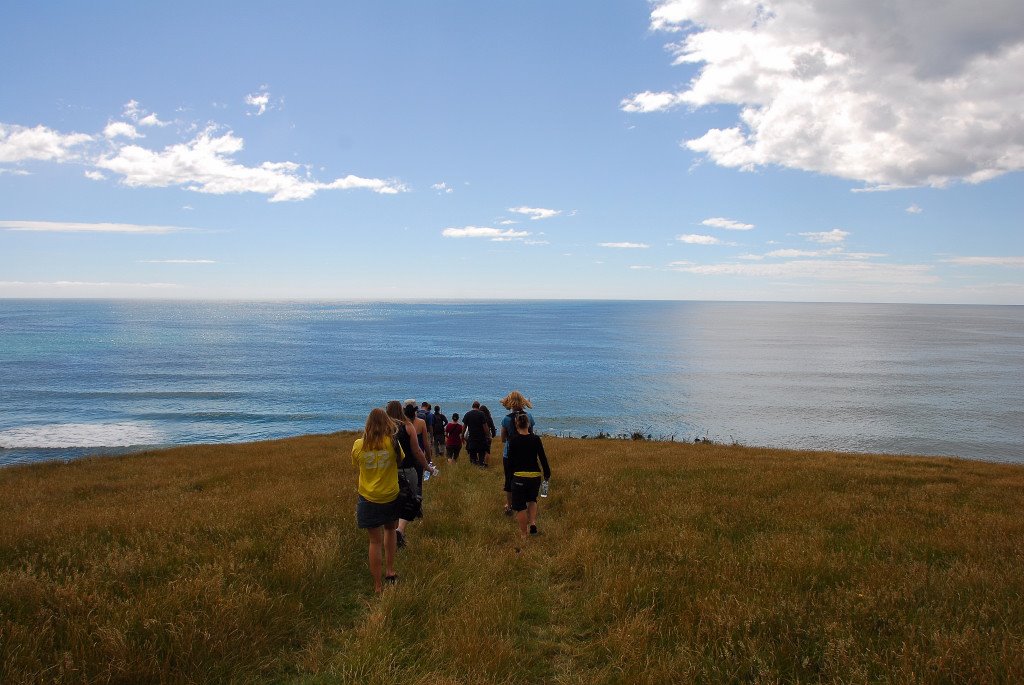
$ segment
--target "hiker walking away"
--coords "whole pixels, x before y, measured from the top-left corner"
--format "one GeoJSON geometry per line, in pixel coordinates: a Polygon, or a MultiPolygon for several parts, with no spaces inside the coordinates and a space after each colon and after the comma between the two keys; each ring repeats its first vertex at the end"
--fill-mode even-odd
{"type": "Polygon", "coordinates": [[[474,401],[471,410],[467,412],[463,418],[463,423],[465,427],[466,448],[472,463],[483,468],[487,466],[485,461],[486,451],[485,441],[489,439],[489,431],[486,414],[481,411],[479,401],[474,401]]]}
{"type": "Polygon", "coordinates": [[[455,463],[460,453],[463,441],[464,426],[459,423],[459,414],[453,412],[452,421],[447,424],[445,428],[446,436],[445,444],[446,448],[446,455],[449,463],[455,463]]]}
{"type": "MultiPolygon", "coordinates": [[[[431,404],[424,401],[416,412],[416,418],[424,422],[425,429],[423,443],[421,446],[426,453],[429,461],[432,461],[433,455],[433,415],[431,412],[431,404]]],[[[415,404],[415,400],[411,401],[415,404]]]]}
{"type": "Polygon", "coordinates": [[[484,464],[489,466],[492,441],[498,434],[490,411],[486,405],[481,405],[480,410],[485,414],[486,418],[485,437],[486,435],[485,444],[484,464]]]}
{"type": "Polygon", "coordinates": [[[530,432],[530,420],[526,412],[516,415],[514,426],[515,430],[508,442],[508,461],[513,474],[511,492],[511,505],[516,514],[521,534],[524,538],[538,534],[537,521],[537,497],[543,480],[550,480],[551,473],[541,438],[530,432]]]}
{"type": "MultiPolygon", "coordinates": [[[[422,500],[422,486],[421,474],[428,464],[426,456],[419,447],[413,423],[405,414],[401,403],[396,400],[391,400],[386,407],[386,412],[393,423],[396,436],[404,456],[399,465],[405,478],[413,487],[415,494],[422,500]]],[[[406,513],[411,517],[403,518],[400,511],[396,531],[396,543],[398,547],[404,547],[406,543],[405,536],[405,531],[409,522],[418,516],[406,513]]]]}
{"type": "Polygon", "coordinates": [[[449,422],[446,416],[441,413],[441,409],[439,405],[435,405],[433,409],[433,421],[432,425],[433,445],[433,453],[439,457],[445,453],[446,441],[446,434],[445,430],[446,426],[449,422]]]}
{"type": "Polygon", "coordinates": [[[500,433],[503,446],[504,491],[506,499],[505,508],[505,514],[510,517],[513,513],[511,493],[512,489],[512,480],[513,474],[508,461],[508,440],[516,432],[515,421],[517,416],[524,413],[528,418],[529,432],[533,432],[535,423],[531,413],[525,411],[532,408],[532,403],[517,390],[513,390],[500,402],[509,412],[502,420],[500,433]]]}
{"type": "Polygon", "coordinates": [[[383,409],[375,408],[369,414],[366,420],[363,436],[355,441],[352,448],[352,463],[359,469],[356,514],[358,528],[368,530],[369,542],[369,568],[376,593],[382,593],[384,582],[391,583],[398,581],[395,565],[396,550],[397,502],[399,493],[398,474],[398,464],[401,457],[392,421],[383,409]],[[387,574],[382,577],[383,566],[387,574]]]}

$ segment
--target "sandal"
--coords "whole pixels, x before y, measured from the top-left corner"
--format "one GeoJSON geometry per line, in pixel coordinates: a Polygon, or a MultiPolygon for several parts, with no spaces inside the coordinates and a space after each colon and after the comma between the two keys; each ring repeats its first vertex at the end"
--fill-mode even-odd
{"type": "Polygon", "coordinates": [[[384,582],[388,584],[396,584],[398,580],[398,574],[386,576],[385,575],[384,582]]]}

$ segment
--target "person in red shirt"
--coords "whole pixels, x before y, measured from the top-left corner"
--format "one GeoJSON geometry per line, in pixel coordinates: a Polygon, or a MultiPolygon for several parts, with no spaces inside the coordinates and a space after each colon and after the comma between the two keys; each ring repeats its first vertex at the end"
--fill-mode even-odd
{"type": "Polygon", "coordinates": [[[453,413],[452,419],[445,427],[445,439],[446,455],[449,463],[454,463],[460,454],[463,442],[464,426],[459,423],[459,413],[453,413]]]}

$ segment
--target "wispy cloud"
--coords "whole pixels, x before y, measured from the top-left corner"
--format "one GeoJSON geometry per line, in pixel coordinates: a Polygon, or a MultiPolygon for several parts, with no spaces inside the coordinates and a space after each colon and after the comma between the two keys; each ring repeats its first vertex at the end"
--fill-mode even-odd
{"type": "Polygon", "coordinates": [[[930,265],[906,265],[882,264],[858,261],[822,260],[801,260],[768,264],[730,263],[684,266],[678,270],[705,276],[732,276],[774,279],[804,279],[817,281],[913,284],[928,284],[937,282],[938,278],[932,274],[930,265]]]}
{"type": "Polygon", "coordinates": [[[0,175],[8,174],[14,176],[26,176],[31,175],[31,172],[22,169],[18,169],[4,168],[0,167],[0,175]]]}
{"type": "Polygon", "coordinates": [[[507,209],[508,211],[529,216],[531,220],[537,220],[551,218],[560,215],[563,211],[544,208],[537,208],[525,206],[520,206],[507,209]]]}
{"type": "Polygon", "coordinates": [[[78,157],[76,149],[94,139],[91,135],[77,133],[63,134],[41,125],[31,128],[15,125],[0,124],[0,162],[43,161],[64,162],[78,157]]]}
{"type": "Polygon", "coordinates": [[[630,264],[629,269],[634,270],[650,270],[654,267],[652,267],[648,265],[631,265],[630,264]]]}
{"type": "Polygon", "coordinates": [[[709,235],[691,234],[676,235],[676,240],[687,244],[706,245],[718,245],[722,243],[718,238],[709,235]]]}
{"type": "Polygon", "coordinates": [[[214,260],[204,259],[154,259],[150,260],[139,260],[139,263],[162,264],[214,264],[219,263],[214,260]]]}
{"type": "Polygon", "coordinates": [[[916,204],[912,204],[905,209],[906,213],[915,214],[919,214],[923,212],[922,208],[916,204]]]}
{"type": "Polygon", "coordinates": [[[440,194],[450,194],[454,192],[452,187],[448,186],[448,184],[444,182],[440,182],[432,185],[431,188],[436,191],[440,194]]]}
{"type": "Polygon", "coordinates": [[[321,190],[338,189],[365,189],[384,194],[394,194],[405,190],[404,185],[395,181],[349,175],[326,183],[312,179],[302,166],[293,162],[265,162],[253,168],[234,161],[233,156],[244,148],[244,140],[230,132],[218,135],[213,127],[209,127],[187,143],[172,145],[158,152],[136,145],[125,145],[112,154],[100,158],[94,163],[97,167],[122,175],[122,184],[132,187],[156,187],[181,186],[190,191],[217,195],[250,192],[268,195],[271,202],[308,199],[321,190]]]}
{"type": "Polygon", "coordinates": [[[1024,256],[960,256],[940,260],[943,262],[963,266],[995,266],[1021,268],[1024,267],[1024,256]]]}
{"type": "Polygon", "coordinates": [[[834,229],[830,231],[820,232],[802,232],[798,234],[804,236],[808,241],[826,244],[843,242],[850,233],[840,229],[834,229]]]}
{"type": "Polygon", "coordinates": [[[599,247],[623,249],[646,249],[650,247],[647,243],[623,242],[606,242],[604,243],[599,243],[599,247]]]}
{"type": "Polygon", "coordinates": [[[731,230],[739,230],[744,231],[753,229],[756,225],[744,223],[721,217],[712,217],[702,221],[701,224],[710,227],[731,230]]]}
{"type": "Polygon", "coordinates": [[[82,288],[149,288],[162,289],[179,288],[183,286],[173,283],[163,283],[157,282],[153,283],[139,282],[99,282],[77,281],[53,281],[49,282],[33,281],[0,281],[0,287],[24,287],[28,288],[37,287],[82,288]]]}
{"type": "Polygon", "coordinates": [[[270,93],[264,88],[258,92],[246,95],[245,99],[245,103],[256,108],[256,111],[247,113],[250,115],[261,116],[266,112],[270,101],[270,93]]]}
{"type": "Polygon", "coordinates": [[[87,178],[91,180],[100,181],[106,180],[106,176],[101,172],[94,170],[86,170],[83,175],[87,178]]]}
{"type": "Polygon", "coordinates": [[[91,223],[36,221],[19,221],[1,220],[0,225],[0,230],[35,232],[70,232],[103,233],[152,234],[164,234],[194,230],[190,228],[172,226],[112,223],[91,223]]]}
{"type": "Polygon", "coordinates": [[[504,230],[491,227],[485,227],[468,226],[460,228],[454,227],[445,228],[442,232],[442,236],[448,238],[482,238],[489,239],[493,241],[504,241],[525,238],[531,234],[527,231],[518,231],[511,229],[504,230]]]}

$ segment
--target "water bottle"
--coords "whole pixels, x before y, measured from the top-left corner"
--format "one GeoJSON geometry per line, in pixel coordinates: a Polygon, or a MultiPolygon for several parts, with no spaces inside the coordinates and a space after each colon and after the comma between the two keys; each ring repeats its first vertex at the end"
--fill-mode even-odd
{"type": "Polygon", "coordinates": [[[423,483],[428,482],[431,476],[431,470],[428,465],[428,468],[425,469],[423,473],[423,483]]]}
{"type": "Polygon", "coordinates": [[[549,493],[549,480],[544,480],[541,485],[540,492],[540,497],[544,498],[548,497],[549,493]]]}

